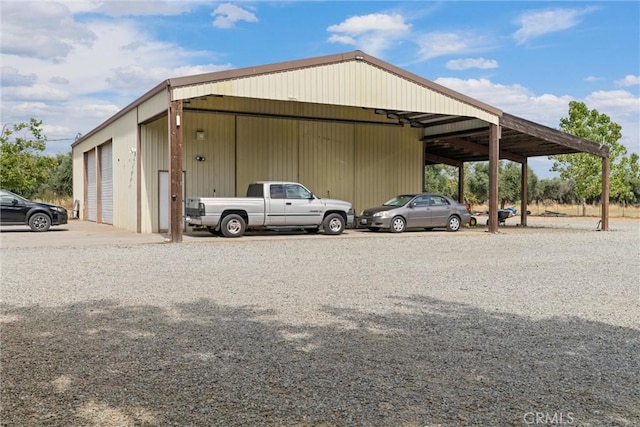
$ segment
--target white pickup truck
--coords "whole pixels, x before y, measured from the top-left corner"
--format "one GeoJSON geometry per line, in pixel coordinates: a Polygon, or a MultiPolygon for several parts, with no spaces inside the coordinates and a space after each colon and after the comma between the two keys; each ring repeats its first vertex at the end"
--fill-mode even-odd
{"type": "Polygon", "coordinates": [[[325,234],[336,235],[341,234],[345,228],[353,225],[354,215],[352,204],[341,200],[319,198],[300,183],[261,181],[249,184],[246,197],[221,198],[213,197],[186,197],[186,221],[190,226],[205,227],[213,234],[228,237],[241,237],[247,229],[302,229],[313,234],[322,229],[325,234]]]}

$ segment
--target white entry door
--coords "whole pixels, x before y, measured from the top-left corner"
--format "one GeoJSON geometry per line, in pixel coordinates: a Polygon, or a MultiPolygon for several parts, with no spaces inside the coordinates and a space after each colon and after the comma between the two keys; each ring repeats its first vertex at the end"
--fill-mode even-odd
{"type": "MultiPolygon", "coordinates": [[[[166,232],[169,230],[170,196],[170,192],[169,175],[168,171],[159,171],[159,192],[158,196],[159,220],[159,224],[158,228],[159,232],[166,232]]],[[[184,228],[185,198],[185,178],[186,176],[183,170],[183,176],[182,197],[183,201],[182,208],[182,212],[183,230],[184,228]]]]}

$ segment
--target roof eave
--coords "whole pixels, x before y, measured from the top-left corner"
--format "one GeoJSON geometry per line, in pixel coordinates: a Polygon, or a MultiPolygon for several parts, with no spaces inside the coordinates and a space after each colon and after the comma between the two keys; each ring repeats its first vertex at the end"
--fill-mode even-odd
{"type": "Polygon", "coordinates": [[[72,143],[72,148],[79,144],[88,138],[102,130],[143,103],[149,99],[166,90],[170,87],[170,80],[168,79],[163,81],[147,92],[129,104],[117,113],[92,130],[87,134],[82,136],[72,143]]]}
{"type": "Polygon", "coordinates": [[[609,154],[609,147],[577,136],[566,133],[556,129],[533,122],[510,114],[504,113],[500,120],[500,125],[526,134],[544,139],[551,142],[571,148],[579,152],[583,152],[607,158],[609,154]]]}

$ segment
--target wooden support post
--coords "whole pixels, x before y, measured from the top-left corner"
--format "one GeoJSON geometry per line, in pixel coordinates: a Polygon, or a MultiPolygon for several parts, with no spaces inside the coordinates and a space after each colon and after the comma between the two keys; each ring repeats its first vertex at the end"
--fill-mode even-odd
{"type": "Polygon", "coordinates": [[[464,203],[464,164],[463,164],[458,167],[458,202],[463,203],[464,203]]]}
{"type": "Polygon", "coordinates": [[[179,100],[177,101],[171,101],[169,111],[169,124],[170,130],[169,147],[169,151],[170,207],[169,227],[170,231],[171,242],[176,243],[182,242],[183,237],[182,233],[183,221],[182,217],[183,203],[182,196],[183,176],[182,172],[183,146],[183,133],[182,129],[183,101],[179,100]]]}
{"type": "Polygon", "coordinates": [[[528,164],[525,158],[525,162],[521,166],[521,204],[520,208],[521,212],[521,226],[527,226],[527,218],[528,196],[528,164]]]}
{"type": "Polygon", "coordinates": [[[498,125],[490,124],[489,133],[489,220],[488,231],[495,234],[498,230],[498,187],[499,153],[499,129],[498,125]]]}
{"type": "Polygon", "coordinates": [[[602,157],[602,195],[601,199],[602,205],[601,230],[605,231],[609,231],[609,192],[610,170],[610,161],[608,157],[602,157]]]}

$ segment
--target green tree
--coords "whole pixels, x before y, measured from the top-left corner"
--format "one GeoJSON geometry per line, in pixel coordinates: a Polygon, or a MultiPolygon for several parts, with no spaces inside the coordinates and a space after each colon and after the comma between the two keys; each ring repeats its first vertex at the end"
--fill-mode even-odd
{"type": "Polygon", "coordinates": [[[73,192],[72,177],[73,174],[72,169],[72,157],[71,152],[64,154],[58,154],[55,159],[56,163],[55,167],[51,170],[49,179],[42,190],[47,190],[52,192],[58,196],[71,196],[73,192]]]}
{"type": "Polygon", "coordinates": [[[469,169],[469,173],[466,176],[466,186],[471,199],[472,199],[479,204],[483,203],[488,200],[489,178],[489,162],[478,162],[472,164],[469,169]]]}
{"type": "MultiPolygon", "coordinates": [[[[498,185],[499,192],[498,197],[502,209],[508,203],[513,204],[521,199],[521,166],[517,163],[500,161],[498,165],[499,180],[498,185]]],[[[474,164],[469,169],[469,173],[465,173],[466,179],[466,191],[470,200],[473,199],[475,203],[482,203],[488,200],[489,178],[489,162],[479,162],[474,164]]],[[[528,168],[527,187],[527,202],[530,203],[538,198],[538,177],[532,169],[528,168]]]]}
{"type": "MultiPolygon", "coordinates": [[[[609,158],[611,166],[610,197],[615,200],[626,200],[633,192],[634,169],[636,179],[638,160],[637,156],[626,157],[627,150],[619,141],[622,136],[620,125],[612,121],[608,115],[599,113],[596,109],[591,110],[582,102],[570,101],[569,106],[569,116],[560,120],[560,130],[602,144],[609,146],[610,151],[609,158]]],[[[600,157],[584,153],[549,156],[554,162],[552,170],[560,173],[560,177],[574,182],[576,195],[582,200],[596,200],[601,196],[602,188],[602,162],[600,157]]]]}
{"type": "Polygon", "coordinates": [[[39,154],[46,149],[46,137],[43,133],[41,127],[42,122],[32,118],[28,123],[23,122],[16,124],[3,126],[0,136],[0,185],[5,189],[19,194],[25,197],[33,197],[40,186],[48,180],[52,168],[55,164],[55,159],[39,154]]]}
{"type": "Polygon", "coordinates": [[[457,168],[446,165],[427,165],[425,168],[425,191],[443,194],[453,198],[457,200],[458,188],[458,181],[457,168]]]}
{"type": "Polygon", "coordinates": [[[543,179],[539,181],[539,190],[535,199],[537,201],[553,201],[558,203],[569,204],[576,203],[578,200],[574,190],[574,186],[572,181],[564,180],[558,177],[556,177],[549,179],[543,179]]]}
{"type": "Polygon", "coordinates": [[[637,203],[639,201],[640,191],[640,174],[639,157],[637,153],[632,153],[629,157],[625,156],[621,158],[619,163],[616,167],[616,173],[612,174],[611,183],[611,187],[618,189],[616,196],[612,198],[625,203],[637,203]]]}

